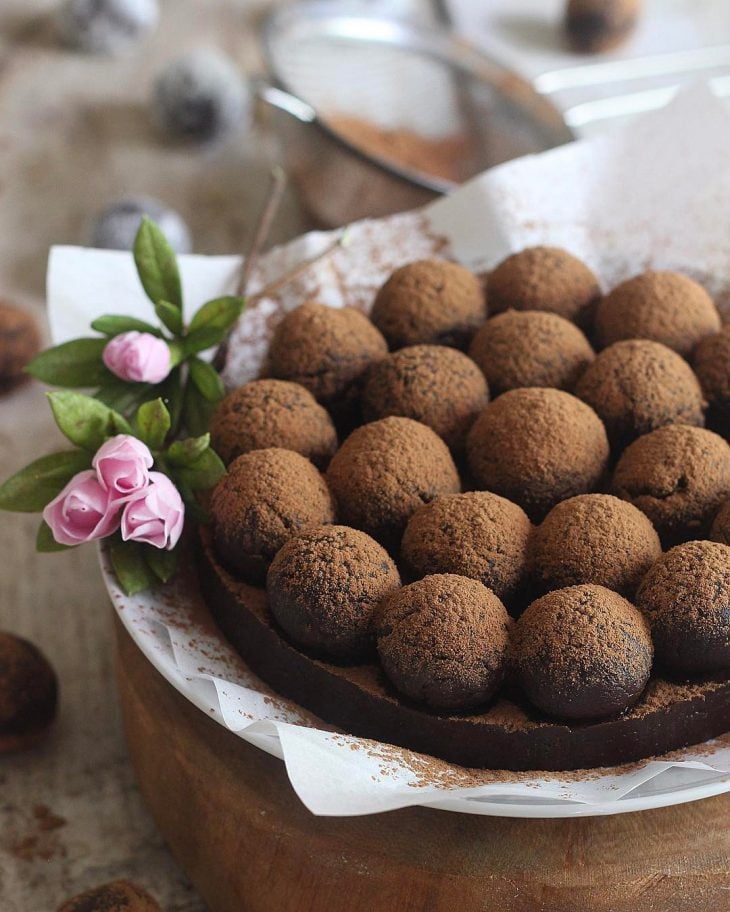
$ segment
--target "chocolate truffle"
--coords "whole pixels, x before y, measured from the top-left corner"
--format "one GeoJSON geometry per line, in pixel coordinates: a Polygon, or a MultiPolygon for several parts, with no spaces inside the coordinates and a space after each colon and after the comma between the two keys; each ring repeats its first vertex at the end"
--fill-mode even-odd
{"type": "Polygon", "coordinates": [[[685,360],[662,344],[647,340],[625,340],[611,345],[602,352],[583,374],[575,390],[577,396],[592,407],[603,421],[612,445],[620,450],[641,435],[670,424],[704,426],[704,401],[698,380],[685,360]]]}
{"type": "Polygon", "coordinates": [[[311,302],[296,308],[285,316],[274,332],[269,351],[269,369],[273,377],[297,382],[309,390],[320,403],[341,415],[347,413],[359,393],[364,374],[368,367],[387,355],[387,345],[381,334],[361,312],[351,307],[335,308],[311,302]]]}
{"type": "Polygon", "coordinates": [[[577,380],[594,358],[594,353],[584,334],[572,323],[556,314],[540,311],[524,311],[510,310],[488,320],[476,334],[468,354],[479,366],[487,379],[490,389],[495,396],[512,389],[524,387],[550,387],[572,390],[577,380]]]}
{"type": "Polygon", "coordinates": [[[388,553],[374,540],[364,532],[344,526],[326,526],[296,535],[286,543],[273,560],[267,576],[267,591],[269,606],[274,617],[291,640],[306,650],[336,660],[355,661],[366,657],[374,642],[373,614],[380,601],[400,585],[399,573],[388,553]]]}
{"type": "Polygon", "coordinates": [[[681,425],[671,425],[652,432],[639,438],[624,451],[615,469],[612,486],[616,495],[632,503],[648,516],[666,548],[688,538],[705,536],[718,507],[730,496],[730,446],[721,437],[705,429],[681,425]]]}
{"type": "Polygon", "coordinates": [[[565,29],[571,48],[578,53],[597,53],[609,50],[623,42],[636,26],[641,8],[641,0],[568,0],[565,15],[565,29]]]}
{"type": "Polygon", "coordinates": [[[397,590],[383,601],[376,615],[377,648],[385,674],[399,692],[436,710],[454,712],[470,710],[485,704],[494,694],[502,682],[507,664],[509,635],[511,622],[504,606],[494,593],[477,581],[452,574],[435,574],[397,590]]]}
{"type": "Polygon", "coordinates": [[[710,537],[713,541],[720,542],[730,546],[730,500],[727,500],[720,508],[713,521],[711,529],[710,537]]]}
{"type": "Polygon", "coordinates": [[[567,720],[586,721],[617,715],[633,705],[643,692],[651,673],[653,650],[649,627],[642,613],[619,594],[597,585],[579,585],[553,591],[534,601],[516,622],[513,640],[513,661],[518,680],[531,702],[546,714],[567,720]]]}
{"type": "Polygon", "coordinates": [[[530,566],[535,586],[543,591],[581,584],[600,585],[631,597],[647,570],[662,554],[659,538],[648,518],[634,506],[613,496],[601,494],[586,494],[571,498],[556,505],[535,532],[530,551],[530,566]]]}
{"type": "Polygon", "coordinates": [[[57,912],[161,912],[161,908],[155,900],[144,890],[136,885],[124,880],[118,880],[88,891],[67,901],[59,908],[57,912]]]}
{"type": "Polygon", "coordinates": [[[618,285],[597,306],[595,318],[595,335],[600,346],[605,347],[623,339],[649,339],[663,344],[685,357],[689,356],[696,345],[703,337],[719,332],[720,318],[714,303],[702,286],[680,273],[665,271],[647,271],[618,285]]]}
{"type": "Polygon", "coordinates": [[[487,311],[483,289],[476,275],[458,264],[439,260],[424,260],[407,264],[397,269],[377,292],[371,314],[372,320],[385,337],[391,349],[423,343],[440,344],[464,349],[486,317],[487,311]]]}
{"type": "Polygon", "coordinates": [[[582,326],[590,325],[593,311],[601,293],[597,278],[584,263],[564,250],[556,247],[538,246],[525,249],[506,258],[490,274],[487,281],[487,297],[491,312],[496,313],[511,309],[548,311],[555,313],[582,326]]]}
{"type": "Polygon", "coordinates": [[[0,632],[0,755],[29,748],[43,740],[55,718],[57,707],[57,681],[55,673],[45,657],[32,643],[11,634],[0,632]]]}
{"type": "Polygon", "coordinates": [[[691,676],[730,669],[730,547],[721,543],[706,541],[691,541],[671,549],[650,569],[637,592],[637,605],[649,619],[658,661],[675,674],[691,676]]]}
{"type": "Polygon", "coordinates": [[[696,347],[692,359],[695,371],[709,405],[707,417],[708,426],[722,435],[726,439],[730,439],[730,324],[724,326],[719,333],[705,337],[696,347]]]}
{"type": "Polygon", "coordinates": [[[461,494],[443,496],[417,510],[409,521],[403,538],[401,554],[412,576],[422,577],[432,573],[449,573],[476,579],[492,590],[508,606],[520,588],[524,575],[528,542],[532,528],[529,518],[519,506],[495,494],[481,491],[473,491],[461,494]]]}
{"type": "Polygon", "coordinates": [[[473,361],[456,349],[433,345],[417,345],[404,348],[392,354],[374,366],[369,373],[362,396],[362,409],[364,420],[371,421],[389,416],[401,416],[418,420],[436,432],[454,452],[463,450],[466,435],[477,416],[488,400],[488,387],[483,375],[473,361]]]}
{"type": "Polygon", "coordinates": [[[418,508],[442,494],[458,493],[460,489],[459,476],[448,449],[441,439],[428,427],[409,418],[389,417],[360,427],[351,434],[333,458],[327,472],[327,479],[337,502],[340,519],[346,524],[364,530],[391,550],[398,548],[406,522],[418,508]]]}
{"type": "Polygon", "coordinates": [[[302,385],[285,381],[266,379],[248,383],[229,393],[218,406],[209,426],[213,447],[227,465],[241,454],[254,450],[276,447],[295,451],[308,458],[319,468],[324,468],[337,448],[337,434],[329,414],[302,385]]]}
{"type": "Polygon", "coordinates": [[[478,487],[498,493],[520,505],[534,519],[542,518],[558,501],[593,490],[600,482],[608,464],[609,446],[603,424],[592,409],[568,393],[554,389],[524,388],[507,392],[486,407],[473,426],[467,441],[467,454],[470,467],[478,487]]]}
{"type": "Polygon", "coordinates": [[[334,522],[334,504],[325,480],[309,460],[295,452],[278,448],[269,448],[244,454],[235,459],[214,490],[211,501],[211,524],[217,555],[231,571],[254,585],[263,583],[269,565],[278,550],[294,535],[311,527],[334,522]]]}
{"type": "Polygon", "coordinates": [[[36,321],[31,314],[4,302],[0,302],[0,392],[7,391],[29,378],[24,372],[25,365],[40,351],[40,336],[36,321]]]}

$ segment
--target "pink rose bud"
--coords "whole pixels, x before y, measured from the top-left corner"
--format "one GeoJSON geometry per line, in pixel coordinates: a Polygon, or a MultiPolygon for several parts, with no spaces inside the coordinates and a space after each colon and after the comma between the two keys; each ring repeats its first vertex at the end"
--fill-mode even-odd
{"type": "Polygon", "coordinates": [[[92,464],[99,482],[116,502],[148,488],[150,475],[149,469],[153,466],[153,457],[148,447],[141,441],[131,435],[123,434],[109,439],[99,449],[94,457],[92,464]]]}
{"type": "Polygon", "coordinates": [[[169,375],[171,367],[171,358],[169,348],[165,341],[149,333],[130,331],[112,338],[104,349],[102,358],[107,368],[118,377],[126,381],[159,384],[169,375]]]}
{"type": "Polygon", "coordinates": [[[43,509],[43,518],[50,528],[54,538],[58,543],[71,546],[106,537],[116,531],[119,526],[120,505],[99,482],[93,470],[85,470],[74,476],[61,492],[43,509]]]}
{"type": "Polygon", "coordinates": [[[124,508],[121,524],[122,537],[125,541],[130,540],[151,545],[159,549],[172,550],[178,542],[183,528],[185,508],[177,488],[166,475],[156,472],[150,472],[150,486],[138,496],[131,498],[124,508]]]}

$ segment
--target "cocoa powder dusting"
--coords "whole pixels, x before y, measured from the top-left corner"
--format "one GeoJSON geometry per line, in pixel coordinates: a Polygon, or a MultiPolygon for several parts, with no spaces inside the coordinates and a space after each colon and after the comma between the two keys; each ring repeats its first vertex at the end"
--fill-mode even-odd
{"type": "Polygon", "coordinates": [[[162,912],[159,904],[143,889],[137,885],[124,880],[118,880],[90,890],[65,902],[57,912],[162,912]]]}
{"type": "Polygon", "coordinates": [[[706,336],[696,347],[692,360],[694,368],[709,404],[708,419],[708,426],[715,430],[727,439],[730,439],[730,324],[726,324],[718,334],[706,336]]]}

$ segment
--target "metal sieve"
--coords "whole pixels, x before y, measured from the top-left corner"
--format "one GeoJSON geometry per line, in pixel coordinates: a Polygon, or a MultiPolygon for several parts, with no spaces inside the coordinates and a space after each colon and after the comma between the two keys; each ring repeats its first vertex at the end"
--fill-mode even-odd
{"type": "Polygon", "coordinates": [[[418,206],[488,168],[521,155],[539,152],[572,140],[573,136],[557,109],[524,80],[447,31],[393,19],[363,15],[337,15],[328,2],[310,2],[280,9],[266,21],[263,31],[263,48],[271,82],[258,85],[259,95],[271,108],[274,124],[282,140],[286,167],[297,185],[304,203],[318,223],[332,227],[365,217],[377,217],[418,206]]]}

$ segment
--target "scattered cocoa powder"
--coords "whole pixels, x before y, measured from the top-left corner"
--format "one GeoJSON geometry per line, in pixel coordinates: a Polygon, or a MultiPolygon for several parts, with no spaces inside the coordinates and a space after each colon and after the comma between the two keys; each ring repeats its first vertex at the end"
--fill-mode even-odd
{"type": "Polygon", "coordinates": [[[708,418],[708,426],[730,441],[730,324],[726,324],[718,334],[706,336],[696,347],[692,358],[694,368],[709,404],[708,418]]]}
{"type": "Polygon", "coordinates": [[[371,368],[362,395],[362,411],[365,422],[389,416],[401,416],[420,421],[435,431],[454,452],[462,452],[467,433],[480,411],[487,403],[489,397],[487,383],[475,363],[456,349],[433,345],[417,345],[404,348],[392,354],[371,368]]]}
{"type": "Polygon", "coordinates": [[[617,714],[636,702],[646,686],[651,672],[653,651],[648,625],[642,614],[624,598],[602,586],[579,585],[553,591],[532,603],[516,622],[513,643],[513,662],[521,685],[534,705],[550,715],[573,720],[592,720],[617,714]]]}
{"type": "Polygon", "coordinates": [[[376,157],[388,160],[399,166],[410,168],[426,174],[456,183],[460,182],[468,176],[463,164],[472,152],[470,139],[465,134],[456,134],[439,137],[429,137],[408,128],[385,128],[367,120],[342,114],[331,114],[325,118],[328,125],[337,133],[356,147],[376,157]]]}
{"type": "Polygon", "coordinates": [[[451,574],[435,574],[397,590],[385,598],[376,615],[377,646],[383,669],[396,688],[408,697],[438,710],[463,711],[486,703],[501,684],[507,665],[510,619],[501,601],[478,581],[451,574]]]}
{"type": "Polygon", "coordinates": [[[68,900],[59,908],[57,912],[161,912],[161,907],[147,892],[140,887],[127,881],[118,880],[93,889],[68,900]]]}
{"type": "Polygon", "coordinates": [[[649,617],[658,660],[673,673],[690,676],[727,670],[730,666],[730,547],[717,542],[692,541],[673,548],[660,558],[648,572],[637,593],[637,605],[649,617]]]}
{"type": "Polygon", "coordinates": [[[409,418],[389,417],[360,427],[353,432],[333,458],[327,472],[327,478],[337,503],[339,518],[345,523],[367,532],[392,551],[398,548],[403,531],[410,516],[421,506],[442,494],[460,492],[460,479],[446,444],[429,428],[409,418]]]}
{"type": "Polygon", "coordinates": [[[719,436],[705,429],[680,425],[671,425],[654,431],[637,439],[624,451],[615,469],[612,486],[616,495],[632,503],[649,517],[666,547],[688,538],[706,536],[713,518],[720,506],[730,495],[730,445],[719,436]]]}
{"type": "Polygon", "coordinates": [[[547,311],[555,313],[584,327],[590,325],[594,308],[600,297],[601,291],[597,278],[584,263],[561,248],[538,246],[525,249],[506,258],[489,274],[487,281],[487,299],[491,313],[498,313],[510,309],[547,311]]]}
{"type": "Polygon", "coordinates": [[[468,492],[463,494],[445,495],[420,508],[409,520],[402,542],[402,557],[411,574],[419,578],[432,573],[451,573],[476,579],[493,591],[509,607],[522,588],[524,580],[528,545],[532,526],[525,512],[517,505],[495,494],[487,492],[468,492]]]}
{"type": "Polygon", "coordinates": [[[603,421],[613,447],[620,450],[640,436],[658,428],[671,424],[704,425],[704,399],[698,380],[685,360],[662,344],[647,340],[624,340],[611,345],[599,354],[580,379],[575,390],[577,396],[591,406],[603,421]]]}
{"type": "Polygon", "coordinates": [[[487,310],[483,289],[477,277],[463,266],[443,260],[419,260],[396,269],[376,294],[371,313],[371,319],[386,339],[391,350],[418,344],[440,344],[465,349],[476,331],[486,318],[487,310]]]}
{"type": "Polygon", "coordinates": [[[213,492],[211,503],[211,523],[216,548],[222,562],[245,579],[256,584],[263,583],[269,564],[278,550],[292,535],[311,527],[334,522],[335,507],[325,480],[309,460],[295,452],[278,448],[270,448],[244,454],[235,459],[213,492]]]}
{"type": "Polygon", "coordinates": [[[587,494],[568,499],[556,505],[535,532],[530,551],[530,569],[536,587],[543,591],[588,583],[600,585],[630,597],[647,571],[662,554],[659,538],[648,518],[634,506],[613,496],[600,494],[587,494]]]}
{"type": "Polygon", "coordinates": [[[310,301],[297,307],[286,315],[276,328],[269,349],[269,373],[275,378],[297,382],[309,390],[319,402],[339,413],[346,413],[359,392],[359,385],[367,368],[387,354],[387,346],[385,340],[364,314],[352,307],[334,308],[310,301]]]}
{"type": "Polygon", "coordinates": [[[227,465],[238,456],[253,450],[277,447],[294,451],[308,458],[320,469],[325,468],[337,448],[337,434],[329,414],[302,385],[281,380],[265,379],[250,382],[229,393],[218,406],[210,424],[212,446],[227,465]]]}
{"type": "Polygon", "coordinates": [[[555,504],[568,497],[594,490],[601,480],[608,464],[609,446],[603,424],[592,409],[568,393],[554,389],[524,388],[508,391],[487,406],[476,421],[467,439],[467,454],[470,468],[479,487],[495,492],[517,503],[534,519],[541,519],[555,504]]]}
{"type": "Polygon", "coordinates": [[[595,318],[595,335],[600,346],[605,347],[623,339],[647,339],[661,343],[688,358],[697,344],[706,336],[717,333],[721,326],[719,314],[712,299],[702,286],[683,274],[669,271],[647,271],[618,285],[597,306],[595,318]]]}
{"type": "Polygon", "coordinates": [[[353,661],[367,656],[373,645],[372,617],[378,603],[389,593],[400,586],[400,578],[397,568],[388,554],[378,543],[363,532],[345,526],[327,526],[302,533],[289,540],[278,553],[270,567],[267,578],[267,592],[269,607],[275,619],[290,638],[305,649],[336,660],[353,661]]]}
{"type": "Polygon", "coordinates": [[[572,391],[576,382],[594,358],[594,353],[585,335],[572,323],[556,314],[540,311],[525,311],[509,310],[488,320],[477,333],[471,344],[469,355],[479,366],[487,379],[490,389],[495,396],[512,389],[523,387],[552,387],[572,391]]]}

